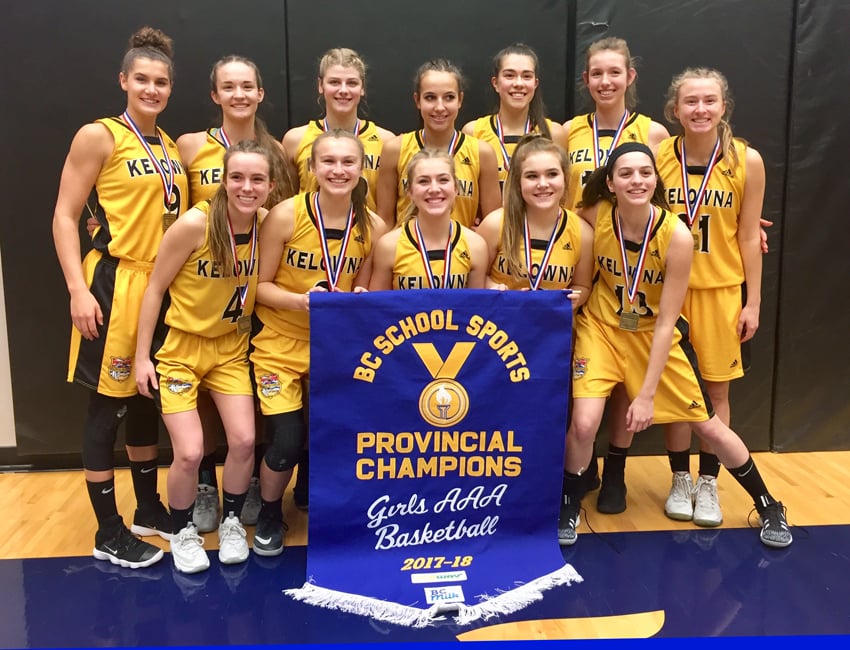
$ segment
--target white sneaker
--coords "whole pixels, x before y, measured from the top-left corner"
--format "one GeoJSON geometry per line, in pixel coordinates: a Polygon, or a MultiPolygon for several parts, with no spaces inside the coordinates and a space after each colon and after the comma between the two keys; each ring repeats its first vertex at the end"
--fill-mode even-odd
{"type": "Polygon", "coordinates": [[[246,532],[242,526],[238,518],[231,513],[220,525],[218,529],[219,543],[219,560],[221,564],[236,564],[247,560],[249,553],[249,549],[246,538],[246,532]]]}
{"type": "Polygon", "coordinates": [[[717,484],[716,477],[699,475],[694,490],[693,520],[696,525],[706,527],[713,527],[721,525],[723,521],[717,490],[717,484]]]}
{"type": "Polygon", "coordinates": [[[221,518],[218,488],[205,484],[199,484],[194,505],[193,518],[193,522],[200,533],[208,533],[216,530],[221,518]]]}
{"type": "Polygon", "coordinates": [[[258,477],[251,477],[244,504],[242,510],[240,519],[244,525],[256,525],[261,507],[260,485],[258,477]]]}
{"type": "Polygon", "coordinates": [[[197,529],[193,523],[189,524],[177,533],[172,535],[170,546],[175,568],[184,573],[191,574],[206,570],[210,565],[208,556],[203,546],[204,542],[203,538],[198,534],[197,529]]]}
{"type": "Polygon", "coordinates": [[[674,472],[673,476],[671,489],[665,505],[665,514],[672,519],[684,521],[690,521],[693,517],[693,503],[692,499],[693,487],[691,476],[689,472],[674,472]]]}

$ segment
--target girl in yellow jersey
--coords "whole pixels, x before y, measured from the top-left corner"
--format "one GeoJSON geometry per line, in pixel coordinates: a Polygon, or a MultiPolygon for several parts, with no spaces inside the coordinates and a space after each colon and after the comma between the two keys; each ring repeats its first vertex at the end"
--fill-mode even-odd
{"type": "Polygon", "coordinates": [[[569,295],[575,310],[586,301],[592,281],[593,259],[591,226],[576,214],[561,207],[566,189],[567,158],[563,149],[544,136],[530,135],[522,138],[517,145],[504,194],[504,206],[486,217],[477,232],[487,241],[490,260],[487,286],[501,290],[572,289],[569,295]]]}
{"type": "Polygon", "coordinates": [[[582,78],[594,106],[593,112],[576,116],[564,124],[566,134],[570,168],[568,183],[568,204],[574,209],[581,199],[583,186],[592,171],[606,162],[609,152],[620,143],[631,142],[641,142],[648,145],[654,151],[662,140],[669,136],[667,129],[647,116],[635,112],[637,101],[635,84],[637,75],[627,43],[622,38],[606,37],[591,44],[586,52],[586,65],[582,78]]]}
{"type": "Polygon", "coordinates": [[[622,383],[631,402],[626,413],[626,428],[633,434],[656,423],[688,421],[700,438],[709,442],[721,461],[752,498],[761,518],[761,541],[771,547],[785,547],[793,542],[782,505],[770,495],[743,441],[714,412],[688,338],[688,323],[680,314],[687,290],[693,255],[693,239],[686,226],[668,208],[651,149],[640,143],[626,143],[613,150],[606,164],[590,177],[583,198],[588,219],[595,223],[594,244],[597,278],[590,296],[577,320],[573,376],[573,410],[566,442],[564,482],[558,535],[561,546],[575,544],[582,498],[589,487],[587,469],[607,398],[616,385],[622,383]]]}
{"type": "MultiPolygon", "coordinates": [[[[699,68],[686,70],[674,78],[668,91],[665,114],[670,123],[679,123],[683,134],[663,141],[658,148],[658,167],[671,207],[692,232],[694,256],[689,285],[682,312],[691,324],[691,339],[698,356],[706,388],[721,421],[730,424],[729,382],[742,376],[748,364],[740,345],[753,337],[759,325],[762,264],[762,236],[759,228],[765,187],[765,166],[759,153],[740,139],[734,139],[729,122],[732,108],[726,78],[716,70],[699,68]]],[[[667,427],[666,444],[673,478],[664,513],[676,520],[692,520],[699,526],[717,526],[723,523],[716,482],[721,463],[707,441],[700,439],[699,474],[695,485],[690,474],[691,426],[687,423],[674,423],[667,427]]],[[[632,438],[624,431],[622,445],[627,448],[632,438]]]]}
{"type": "Polygon", "coordinates": [[[371,268],[371,253],[374,240],[384,232],[383,223],[366,206],[367,182],[361,177],[364,160],[363,144],[348,130],[334,129],[319,135],[313,144],[310,168],[319,183],[318,192],[303,192],[273,208],[264,222],[260,240],[261,260],[256,317],[261,328],[253,335],[251,359],[257,392],[265,422],[268,446],[261,468],[261,507],[253,544],[254,553],[264,556],[275,556],[283,551],[282,495],[302,454],[307,433],[304,414],[305,397],[302,386],[309,373],[309,312],[310,293],[318,291],[361,291],[368,285],[371,268]]]}
{"type": "MultiPolygon", "coordinates": [[[[257,115],[257,110],[264,97],[264,89],[259,69],[252,60],[236,55],[229,55],[214,63],[210,76],[211,98],[221,109],[221,126],[203,131],[184,134],[177,139],[176,143],[189,177],[191,206],[210,199],[216,192],[222,179],[224,153],[230,145],[245,140],[255,140],[272,154],[272,179],[274,183],[264,207],[269,208],[294,194],[288,172],[286,157],[282,147],[268,132],[263,122],[257,115]]],[[[217,440],[222,438],[220,417],[205,390],[199,397],[199,405],[205,432],[205,453],[199,468],[198,492],[193,512],[193,520],[201,534],[217,530],[220,519],[220,500],[216,471],[216,454],[217,440]]],[[[259,507],[259,466],[263,451],[262,441],[258,440],[255,456],[255,468],[241,518],[243,524],[252,525],[256,523],[259,507]]]]}
{"type": "Polygon", "coordinates": [[[498,98],[496,112],[467,123],[463,128],[463,132],[490,144],[497,156],[500,186],[504,187],[510,167],[511,158],[521,137],[529,133],[540,133],[565,149],[567,144],[565,128],[546,117],[542,94],[539,88],[540,80],[538,76],[539,60],[533,49],[522,43],[515,43],[501,50],[493,59],[493,75],[490,83],[498,98]]]}
{"type": "Polygon", "coordinates": [[[248,547],[239,518],[251,475],[255,434],[253,389],[248,364],[248,344],[257,283],[259,226],[271,185],[271,153],[252,140],[244,140],[228,149],[224,161],[224,178],[212,200],[188,211],[165,234],[141,307],[137,348],[136,382],[139,392],[148,397],[155,395],[172,442],[174,458],[168,474],[168,495],[174,532],[170,546],[176,570],[191,574],[209,568],[209,560],[191,517],[197,489],[198,468],[203,452],[203,431],[197,405],[198,389],[206,388],[220,413],[227,439],[228,453],[223,472],[224,505],[233,504],[218,527],[220,563],[229,564],[242,562],[248,558],[248,547]],[[170,299],[164,320],[167,330],[162,341],[156,341],[155,364],[150,357],[156,324],[166,291],[170,299]]]}
{"type": "Polygon", "coordinates": [[[407,193],[410,201],[408,212],[400,227],[393,230],[380,239],[376,247],[370,290],[448,288],[483,288],[488,258],[487,247],[482,237],[453,218],[453,206],[457,193],[454,160],[446,151],[428,148],[417,152],[408,164],[406,176],[407,193]]]}
{"type": "Polygon", "coordinates": [[[310,167],[312,144],[320,134],[329,130],[340,129],[352,132],[359,138],[364,148],[364,163],[362,173],[368,183],[367,205],[370,210],[376,211],[376,196],[377,176],[382,154],[383,144],[396,135],[372,122],[359,117],[358,112],[361,100],[366,96],[366,64],[356,51],[348,48],[334,48],[327,51],[319,61],[318,90],[320,103],[325,107],[325,115],[321,118],[291,129],[285,134],[282,141],[286,152],[291,177],[296,181],[296,187],[302,192],[319,190],[317,180],[310,167]]]}
{"type": "Polygon", "coordinates": [[[474,137],[456,130],[456,122],[463,99],[463,78],[459,69],[447,60],[439,59],[426,62],[418,70],[415,79],[413,97],[421,117],[422,128],[397,136],[386,143],[382,156],[382,164],[379,172],[377,198],[379,214],[391,228],[402,221],[410,205],[405,176],[408,165],[415,154],[426,147],[445,151],[453,158],[458,187],[452,218],[469,229],[477,224],[483,216],[499,207],[501,200],[496,157],[492,147],[474,137]]]}
{"type": "Polygon", "coordinates": [[[71,298],[70,309],[73,326],[68,380],[92,389],[83,435],[82,457],[89,495],[98,524],[93,554],[98,559],[133,568],[148,566],[162,559],[162,550],[131,536],[117,510],[114,489],[114,447],[119,425],[126,420],[126,442],[137,503],[132,529],[138,534],[170,537],[171,521],[156,492],[158,417],[153,404],[138,395],[133,376],[139,308],[164,229],[186,208],[187,180],[175,145],[157,125],[157,118],[166,107],[171,93],[173,76],[171,39],[161,32],[146,26],[132,36],[118,77],[127,97],[126,109],[121,117],[105,118],[82,127],[75,136],[63,169],[53,221],[54,243],[71,298]],[[98,226],[95,232],[94,248],[80,264],[79,219],[93,186],[97,193],[98,226]]]}

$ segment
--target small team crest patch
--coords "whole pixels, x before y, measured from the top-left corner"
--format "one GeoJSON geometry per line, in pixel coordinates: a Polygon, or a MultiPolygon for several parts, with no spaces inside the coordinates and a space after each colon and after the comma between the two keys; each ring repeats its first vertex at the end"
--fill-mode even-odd
{"type": "Polygon", "coordinates": [[[260,375],[259,380],[260,391],[264,397],[273,397],[279,394],[281,389],[280,381],[277,374],[260,375]]]}
{"type": "Polygon", "coordinates": [[[192,388],[192,383],[179,379],[171,377],[166,378],[166,388],[172,393],[178,395],[184,394],[192,388]]]}
{"type": "Polygon", "coordinates": [[[573,373],[574,379],[578,379],[583,377],[586,373],[589,360],[588,358],[578,358],[578,357],[574,359],[574,368],[573,373]]]}
{"type": "Polygon", "coordinates": [[[108,371],[109,376],[115,381],[122,382],[126,380],[130,377],[132,368],[132,358],[111,357],[110,365],[108,371]]]}

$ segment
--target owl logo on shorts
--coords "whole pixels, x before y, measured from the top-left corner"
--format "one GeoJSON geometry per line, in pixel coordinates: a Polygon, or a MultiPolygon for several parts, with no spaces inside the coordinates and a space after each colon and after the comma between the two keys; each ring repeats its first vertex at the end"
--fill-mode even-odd
{"type": "Polygon", "coordinates": [[[576,357],[574,361],[574,367],[573,371],[574,375],[574,379],[579,379],[583,377],[586,373],[589,360],[588,358],[580,358],[576,357]]]}
{"type": "Polygon", "coordinates": [[[108,371],[109,376],[115,381],[122,382],[126,380],[130,377],[132,368],[132,358],[111,357],[110,364],[108,371]]]}
{"type": "Polygon", "coordinates": [[[183,380],[171,377],[166,378],[166,387],[172,394],[179,395],[186,393],[192,388],[192,384],[183,380]]]}
{"type": "Polygon", "coordinates": [[[281,389],[280,381],[277,374],[270,374],[268,375],[263,375],[259,377],[259,381],[260,391],[265,398],[273,397],[279,394],[281,389]]]}

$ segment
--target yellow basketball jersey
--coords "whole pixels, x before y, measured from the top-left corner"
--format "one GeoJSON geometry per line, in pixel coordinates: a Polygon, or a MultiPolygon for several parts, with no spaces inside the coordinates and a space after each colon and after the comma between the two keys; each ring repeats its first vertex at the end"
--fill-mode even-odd
{"type": "Polygon", "coordinates": [[[226,149],[225,144],[214,135],[220,129],[209,129],[206,133],[206,141],[192,161],[187,163],[191,204],[192,205],[211,199],[217,190],[223,178],[223,160],[226,149]]]}
{"type": "MultiPolygon", "coordinates": [[[[376,197],[377,177],[383,143],[379,135],[376,125],[372,121],[360,120],[357,135],[363,145],[365,154],[362,176],[367,180],[369,188],[367,200],[367,207],[374,212],[376,208],[376,197]]],[[[318,136],[325,131],[323,120],[314,120],[309,123],[295,154],[295,159],[298,170],[300,192],[314,192],[319,190],[317,180],[310,170],[309,165],[313,143],[318,136]]]]}
{"type": "MultiPolygon", "coordinates": [[[[450,260],[449,277],[444,281],[446,265],[446,254],[445,249],[427,251],[431,277],[434,282],[434,288],[463,288],[467,286],[469,272],[472,267],[472,260],[467,240],[463,229],[457,221],[453,221],[453,230],[449,255],[450,260]]],[[[431,288],[425,266],[415,232],[414,220],[409,220],[403,226],[397,243],[393,268],[393,289],[426,289],[431,288]]]]}
{"type": "MultiPolygon", "coordinates": [[[[163,233],[163,215],[166,211],[165,198],[162,178],[135,134],[120,117],[98,119],[111,133],[115,142],[113,152],[98,175],[95,186],[101,218],[105,218],[106,226],[101,225],[94,238],[94,248],[121,259],[150,263],[155,259],[163,233]]],[[[159,130],[169,161],[173,179],[172,200],[169,209],[178,215],[188,208],[188,184],[176,145],[163,131],[159,130]]],[[[168,168],[163,151],[157,138],[145,138],[164,170],[168,168]]]]}
{"type": "MultiPolygon", "coordinates": [[[[593,126],[594,112],[577,116],[572,119],[569,126],[568,147],[569,164],[568,193],[573,210],[581,200],[581,194],[587,179],[596,167],[593,149],[593,126]]],[[[636,113],[630,113],[618,143],[635,142],[648,144],[650,127],[652,120],[647,116],[636,113]]],[[[599,167],[605,165],[616,131],[608,129],[599,130],[599,150],[597,154],[599,167]]]]}
{"type": "MultiPolygon", "coordinates": [[[[453,148],[452,155],[455,162],[455,172],[458,182],[458,193],[451,217],[467,227],[472,227],[478,212],[479,200],[479,185],[480,163],[479,140],[459,132],[458,138],[453,148]]],[[[398,223],[403,220],[411,203],[406,193],[407,187],[407,166],[413,156],[426,146],[419,131],[403,133],[398,165],[398,195],[396,213],[398,223]]]]}
{"type": "MultiPolygon", "coordinates": [[[[695,252],[688,286],[699,289],[726,287],[741,285],[745,279],[742,258],[737,240],[738,222],[744,193],[746,166],[746,143],[735,138],[734,145],[740,162],[733,170],[730,161],[721,155],[712,171],[691,229],[695,243],[695,252]]],[[[685,203],[681,163],[681,135],[663,140],[659,147],[657,158],[657,166],[667,192],[666,196],[671,208],[687,225],[687,209],[685,203]]],[[[691,200],[695,200],[705,173],[705,167],[688,166],[688,183],[691,200]]]]}
{"type": "MultiPolygon", "coordinates": [[[[177,274],[169,287],[170,305],[165,316],[165,323],[170,327],[196,335],[212,338],[236,332],[238,317],[248,316],[254,311],[258,269],[258,249],[254,244],[256,233],[237,234],[235,238],[239,273],[222,278],[221,267],[212,258],[209,246],[209,223],[207,219],[205,239],[202,247],[192,253],[177,274]],[[245,297],[240,299],[240,291],[245,297]]],[[[204,201],[195,208],[207,212],[210,203],[204,201]]],[[[230,258],[227,263],[234,264],[230,258]]]]}
{"type": "MultiPolygon", "coordinates": [[[[558,228],[550,257],[539,285],[539,289],[565,289],[570,286],[582,248],[580,217],[571,211],[564,210],[557,226],[558,228]]],[[[510,274],[502,246],[501,232],[496,256],[489,274],[493,281],[504,284],[510,289],[530,289],[528,276],[517,277],[510,274]]],[[[536,278],[549,240],[531,239],[532,277],[536,278]]],[[[523,250],[521,256],[525,255],[523,250]]]]}
{"type": "MultiPolygon", "coordinates": [[[[519,141],[524,136],[518,135],[505,135],[503,144],[499,137],[496,121],[496,113],[478,118],[473,125],[473,136],[478,139],[489,144],[493,149],[497,156],[500,187],[504,188],[509,169],[510,158],[513,154],[519,141]],[[508,160],[504,160],[507,154],[508,160]]],[[[554,124],[547,117],[546,121],[551,133],[554,124]]],[[[539,132],[538,128],[533,132],[539,132]]]]}
{"type": "MultiPolygon", "coordinates": [[[[600,321],[615,327],[619,326],[621,312],[638,313],[639,319],[636,331],[649,331],[653,329],[658,314],[666,266],[667,250],[678,220],[675,215],[657,207],[655,211],[655,222],[651,232],[643,269],[634,302],[629,301],[617,230],[612,205],[606,201],[600,201],[598,209],[594,237],[595,270],[593,287],[589,299],[583,308],[600,321]]],[[[626,240],[626,252],[630,284],[638,260],[640,245],[626,240]]]]}
{"type": "MultiPolygon", "coordinates": [[[[318,232],[318,222],[313,209],[313,192],[306,192],[295,196],[295,221],[292,235],[284,248],[274,282],[278,286],[295,293],[304,293],[316,286],[328,286],[321,244],[318,232]]],[[[336,286],[340,291],[352,291],[355,278],[372,247],[371,230],[355,228],[350,237],[336,286]]],[[[293,310],[278,310],[259,304],[255,312],[264,325],[295,339],[309,340],[309,315],[307,311],[293,310]]],[[[344,236],[344,230],[327,228],[325,232],[329,251],[334,266],[338,263],[344,236]]]]}

